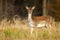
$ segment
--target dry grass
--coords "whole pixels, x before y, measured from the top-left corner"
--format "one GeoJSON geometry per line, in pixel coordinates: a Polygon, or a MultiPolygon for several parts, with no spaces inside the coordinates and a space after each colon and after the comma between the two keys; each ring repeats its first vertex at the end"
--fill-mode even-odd
{"type": "MultiPolygon", "coordinates": [[[[54,31],[53,29],[50,35],[46,29],[39,28],[35,28],[33,33],[34,34],[30,35],[30,30],[27,20],[25,20],[21,21],[20,19],[16,19],[16,21],[14,18],[14,20],[15,24],[10,24],[9,22],[11,21],[7,22],[7,19],[4,19],[4,21],[3,19],[1,23],[0,21],[0,40],[60,40],[60,32],[58,31],[60,28],[59,28],[57,24],[54,31]],[[58,30],[57,30],[57,29],[58,29],[58,30]]],[[[58,23],[57,21],[56,23],[58,23]]]]}

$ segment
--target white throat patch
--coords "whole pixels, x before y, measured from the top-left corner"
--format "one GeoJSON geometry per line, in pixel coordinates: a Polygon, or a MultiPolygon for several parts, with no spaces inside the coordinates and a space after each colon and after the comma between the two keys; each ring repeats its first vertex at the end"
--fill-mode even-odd
{"type": "Polygon", "coordinates": [[[32,19],[32,15],[30,14],[28,14],[28,20],[30,27],[34,27],[34,24],[32,19]]]}

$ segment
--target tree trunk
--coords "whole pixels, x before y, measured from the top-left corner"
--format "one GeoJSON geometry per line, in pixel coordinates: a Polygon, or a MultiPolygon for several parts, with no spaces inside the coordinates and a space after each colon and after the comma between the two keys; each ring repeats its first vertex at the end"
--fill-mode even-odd
{"type": "Polygon", "coordinates": [[[46,9],[46,0],[43,0],[43,16],[46,16],[46,12],[47,14],[46,9]]]}

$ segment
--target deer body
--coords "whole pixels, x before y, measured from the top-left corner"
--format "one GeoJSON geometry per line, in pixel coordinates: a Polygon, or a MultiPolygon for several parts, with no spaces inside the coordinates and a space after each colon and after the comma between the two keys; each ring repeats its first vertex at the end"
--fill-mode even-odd
{"type": "Polygon", "coordinates": [[[32,7],[27,7],[26,5],[26,9],[28,10],[28,22],[30,26],[31,30],[31,35],[33,31],[34,26],[35,27],[45,27],[45,26],[49,29],[50,26],[51,28],[51,17],[49,16],[43,16],[35,17],[34,15],[32,20],[32,13],[35,7],[30,8],[32,7]]]}

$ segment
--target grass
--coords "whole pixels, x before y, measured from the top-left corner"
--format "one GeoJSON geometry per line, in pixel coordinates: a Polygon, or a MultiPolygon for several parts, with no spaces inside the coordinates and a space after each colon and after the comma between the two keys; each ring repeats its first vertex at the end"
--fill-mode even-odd
{"type": "Polygon", "coordinates": [[[0,27],[0,40],[60,40],[60,32],[58,31],[52,31],[52,33],[50,35],[46,29],[36,28],[34,30],[32,36],[30,33],[30,29],[28,24],[26,20],[21,21],[20,19],[18,20],[13,21],[16,23],[14,24],[8,24],[10,23],[5,20],[7,19],[5,19],[1,22],[0,27]]]}

